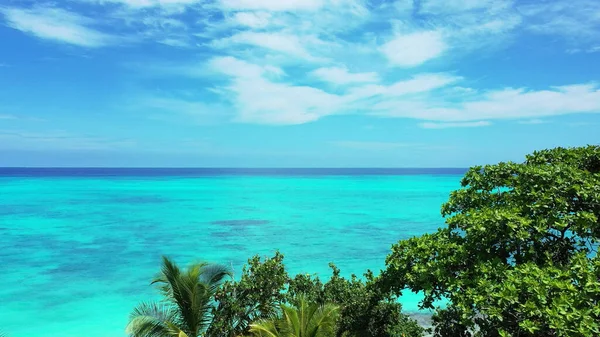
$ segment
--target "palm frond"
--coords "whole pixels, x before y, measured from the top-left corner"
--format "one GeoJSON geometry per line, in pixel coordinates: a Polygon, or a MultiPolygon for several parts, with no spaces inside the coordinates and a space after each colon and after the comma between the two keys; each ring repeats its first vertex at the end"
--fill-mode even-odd
{"type": "Polygon", "coordinates": [[[129,323],[126,328],[126,334],[127,334],[133,337],[155,337],[178,336],[179,329],[176,330],[172,328],[176,326],[177,318],[177,314],[171,306],[162,304],[145,302],[138,305],[133,311],[130,316],[129,323]]]}
{"type": "Polygon", "coordinates": [[[310,303],[304,298],[300,298],[297,307],[281,304],[281,317],[269,320],[263,320],[251,325],[251,332],[256,336],[285,337],[289,336],[300,337],[323,337],[335,335],[335,326],[339,311],[339,307],[332,304],[319,305],[316,303],[310,303]]]}
{"type": "Polygon", "coordinates": [[[221,285],[224,282],[226,278],[233,278],[233,271],[228,267],[223,265],[215,264],[209,264],[204,266],[200,275],[200,280],[205,283],[213,287],[221,285]]]}
{"type": "Polygon", "coordinates": [[[291,306],[285,305],[281,305],[281,308],[283,316],[283,321],[281,325],[281,330],[283,330],[288,334],[296,336],[302,336],[302,322],[299,320],[302,315],[298,312],[301,311],[301,307],[295,308],[291,306]]]}
{"type": "Polygon", "coordinates": [[[251,327],[250,332],[256,336],[263,337],[278,337],[283,336],[278,330],[274,321],[260,321],[250,325],[251,327]]]}
{"type": "Polygon", "coordinates": [[[307,332],[306,336],[311,337],[315,337],[323,335],[328,336],[334,334],[335,330],[336,321],[338,317],[339,313],[339,307],[335,305],[331,304],[327,304],[320,306],[314,305],[314,309],[309,320],[310,324],[307,328],[307,332]]]}
{"type": "MultiPolygon", "coordinates": [[[[214,303],[214,295],[227,276],[232,277],[232,272],[226,267],[202,262],[193,264],[183,271],[172,260],[164,256],[161,271],[151,284],[156,285],[165,299],[163,309],[169,308],[168,313],[175,315],[169,318],[153,315],[142,315],[138,309],[134,310],[130,319],[130,325],[133,324],[131,329],[136,328],[144,333],[164,333],[168,330],[169,334],[164,336],[179,336],[183,333],[189,337],[196,337],[206,329],[211,321],[211,314],[214,303]]],[[[136,337],[155,337],[159,335],[136,335],[136,337]]],[[[146,310],[155,309],[145,306],[140,309],[146,310]]]]}

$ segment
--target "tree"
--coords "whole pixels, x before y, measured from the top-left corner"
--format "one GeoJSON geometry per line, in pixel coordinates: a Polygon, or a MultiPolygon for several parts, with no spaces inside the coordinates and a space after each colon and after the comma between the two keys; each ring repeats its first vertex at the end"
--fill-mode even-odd
{"type": "Polygon", "coordinates": [[[335,305],[331,304],[326,304],[320,305],[316,303],[309,303],[305,298],[299,297],[297,307],[283,304],[280,305],[281,317],[274,318],[269,320],[262,320],[255,323],[251,324],[250,332],[256,336],[265,337],[330,337],[334,336],[335,326],[339,308],[335,305]]]}
{"type": "Polygon", "coordinates": [[[377,337],[390,337],[394,336],[419,337],[423,335],[424,330],[417,322],[401,312],[402,307],[397,297],[380,291],[373,275],[370,271],[365,272],[363,280],[354,275],[347,279],[341,276],[340,269],[331,263],[332,276],[326,283],[322,283],[319,278],[304,274],[299,274],[289,282],[288,293],[288,301],[295,304],[298,298],[306,297],[311,301],[321,304],[328,303],[334,303],[340,307],[340,315],[336,327],[336,336],[377,337]]]}
{"type": "Polygon", "coordinates": [[[217,292],[215,296],[219,304],[213,308],[213,321],[207,333],[208,336],[221,337],[232,337],[248,334],[252,322],[263,319],[267,319],[275,316],[279,304],[284,302],[285,298],[284,293],[288,279],[288,275],[283,264],[283,255],[277,251],[274,257],[262,259],[257,255],[248,260],[248,265],[243,267],[242,275],[239,281],[232,280],[226,282],[217,292]]]}
{"type": "Polygon", "coordinates": [[[435,300],[446,299],[450,302],[445,308],[438,308],[434,320],[436,336],[573,336],[588,337],[600,335],[600,261],[597,253],[600,231],[600,146],[589,146],[580,148],[559,148],[535,152],[527,157],[524,163],[511,162],[470,168],[461,182],[462,188],[451,193],[449,201],[442,206],[442,214],[446,219],[447,226],[434,233],[399,242],[392,247],[392,253],[386,258],[386,268],[379,281],[384,291],[389,290],[399,295],[404,288],[424,292],[423,308],[435,308],[435,300]]]}
{"type": "Polygon", "coordinates": [[[259,320],[268,320],[276,317],[281,304],[300,306],[300,299],[304,298],[309,302],[321,305],[331,303],[339,306],[339,318],[336,325],[336,336],[380,337],[396,336],[415,337],[422,336],[423,330],[416,322],[401,312],[401,307],[396,297],[381,293],[373,282],[374,278],[370,272],[365,275],[365,281],[353,275],[350,279],[343,278],[338,268],[331,264],[333,276],[323,284],[320,279],[306,274],[299,274],[290,279],[285,269],[284,256],[278,252],[273,257],[261,259],[258,255],[248,260],[248,265],[244,267],[240,281],[227,281],[216,294],[218,304],[213,310],[213,320],[206,336],[217,337],[230,337],[248,335],[250,328],[250,324],[259,320]]]}
{"type": "Polygon", "coordinates": [[[211,312],[214,301],[214,296],[219,286],[227,277],[231,277],[232,273],[228,268],[220,265],[204,263],[197,263],[192,265],[186,270],[181,270],[176,264],[166,257],[163,257],[163,265],[160,275],[151,283],[157,285],[160,292],[165,299],[159,303],[146,302],[139,305],[132,312],[129,323],[125,332],[132,337],[198,337],[204,332],[211,322],[211,312]]]}

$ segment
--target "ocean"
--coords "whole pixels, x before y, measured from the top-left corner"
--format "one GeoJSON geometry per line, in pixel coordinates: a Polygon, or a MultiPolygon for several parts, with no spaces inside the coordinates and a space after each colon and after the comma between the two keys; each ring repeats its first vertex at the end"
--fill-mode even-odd
{"type": "MultiPolygon", "coordinates": [[[[289,274],[308,273],[327,278],[330,274],[328,263],[333,261],[345,274],[361,274],[368,269],[380,271],[392,244],[400,240],[434,231],[443,225],[439,207],[457,187],[466,169],[74,169],[40,169],[0,168],[0,276],[4,284],[0,289],[0,330],[10,336],[53,336],[122,337],[130,310],[139,302],[157,297],[149,282],[158,271],[161,255],[168,255],[183,265],[200,260],[232,265],[238,275],[247,259],[256,254],[271,256],[277,249],[284,254],[289,274]]],[[[405,312],[417,312],[419,295],[408,292],[401,299],[405,312]]]]}

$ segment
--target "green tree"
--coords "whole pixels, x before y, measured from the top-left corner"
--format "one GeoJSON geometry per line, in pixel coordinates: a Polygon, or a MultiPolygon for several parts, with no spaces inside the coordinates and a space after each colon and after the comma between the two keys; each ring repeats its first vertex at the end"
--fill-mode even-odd
{"type": "Polygon", "coordinates": [[[470,168],[461,182],[462,188],[451,193],[449,201],[441,207],[447,225],[436,232],[396,243],[386,261],[386,269],[379,280],[383,290],[390,290],[397,294],[406,288],[424,293],[423,308],[435,308],[435,300],[446,299],[450,302],[444,309],[438,308],[434,320],[436,336],[558,336],[589,337],[600,335],[600,262],[597,252],[600,230],[600,146],[590,146],[579,148],[559,148],[535,152],[527,157],[524,163],[511,162],[470,168]]]}
{"type": "Polygon", "coordinates": [[[262,259],[257,255],[248,260],[248,264],[243,267],[241,278],[237,281],[233,280],[225,282],[217,292],[215,296],[219,304],[213,308],[213,321],[207,333],[208,336],[221,337],[232,337],[248,334],[252,322],[273,317],[276,313],[279,304],[284,302],[285,298],[284,293],[288,279],[288,275],[283,264],[283,255],[277,251],[274,257],[262,259]]]}
{"type": "Polygon", "coordinates": [[[146,302],[139,305],[133,310],[126,330],[127,334],[133,337],[198,337],[206,330],[211,321],[211,312],[214,302],[214,296],[219,286],[226,278],[231,276],[231,272],[225,267],[220,265],[204,263],[197,263],[182,271],[176,264],[166,257],[163,257],[163,265],[160,274],[152,283],[156,285],[164,298],[162,302],[156,303],[146,302]]]}
{"type": "Polygon", "coordinates": [[[339,269],[331,264],[333,275],[325,284],[317,277],[305,274],[298,274],[293,279],[289,277],[284,264],[284,256],[278,252],[273,257],[262,259],[258,256],[252,257],[244,268],[240,279],[228,281],[219,289],[216,295],[219,304],[213,308],[213,321],[206,335],[213,337],[230,337],[248,335],[251,323],[260,320],[267,320],[275,317],[281,304],[299,305],[299,299],[303,297],[310,301],[321,305],[332,303],[340,306],[340,314],[336,327],[336,336],[382,337],[397,336],[418,337],[423,335],[423,330],[416,322],[401,312],[401,307],[396,297],[381,293],[373,282],[372,273],[367,273],[364,281],[353,275],[350,279],[341,278],[339,269]]]}
{"type": "Polygon", "coordinates": [[[381,337],[401,336],[408,337],[418,337],[423,335],[424,329],[418,325],[416,321],[401,312],[401,306],[396,296],[381,292],[372,273],[368,271],[364,276],[364,281],[353,274],[349,280],[341,276],[340,269],[333,264],[329,264],[332,271],[332,276],[326,283],[322,283],[319,278],[304,274],[299,274],[289,282],[288,301],[295,303],[299,297],[306,296],[309,300],[320,304],[333,303],[340,307],[340,315],[336,327],[336,336],[381,337]]]}
{"type": "Polygon", "coordinates": [[[250,332],[256,336],[265,337],[334,337],[335,325],[338,315],[338,306],[331,304],[323,304],[311,303],[303,297],[299,297],[296,306],[280,304],[281,316],[268,320],[262,320],[255,323],[251,324],[250,332]]]}

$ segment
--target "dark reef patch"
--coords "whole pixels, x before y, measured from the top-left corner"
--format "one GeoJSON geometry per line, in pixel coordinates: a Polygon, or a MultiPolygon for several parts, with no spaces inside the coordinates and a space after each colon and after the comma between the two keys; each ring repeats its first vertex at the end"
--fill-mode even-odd
{"type": "Polygon", "coordinates": [[[230,226],[235,227],[244,226],[261,225],[265,225],[271,223],[271,221],[267,220],[262,220],[246,219],[244,220],[222,220],[214,221],[210,222],[211,224],[216,225],[230,226]]]}
{"type": "Polygon", "coordinates": [[[122,196],[111,198],[110,201],[115,203],[136,204],[154,204],[165,203],[170,201],[170,199],[158,196],[146,195],[147,196],[140,195],[138,196],[122,196]]]}

